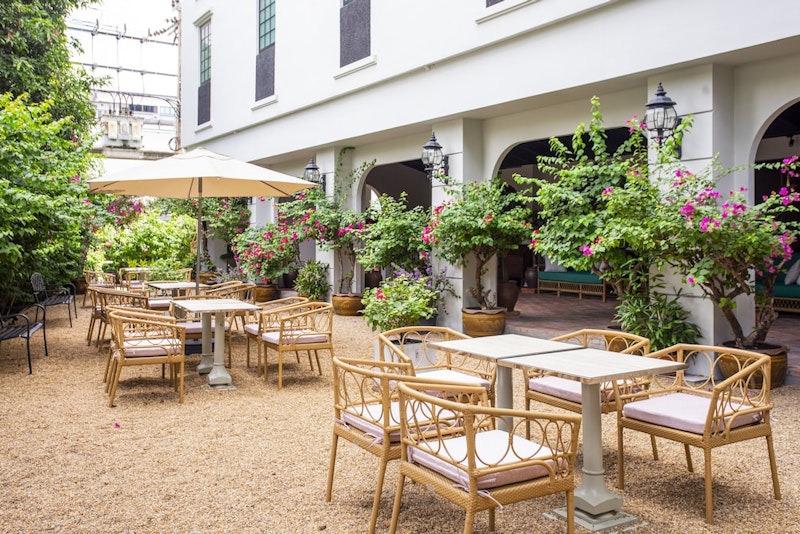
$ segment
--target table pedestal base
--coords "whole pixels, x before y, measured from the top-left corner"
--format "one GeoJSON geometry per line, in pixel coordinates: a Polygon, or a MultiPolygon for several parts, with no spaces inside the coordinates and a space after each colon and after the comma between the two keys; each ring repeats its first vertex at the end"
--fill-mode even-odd
{"type": "Polygon", "coordinates": [[[223,364],[214,363],[214,364],[208,375],[208,381],[209,385],[213,386],[226,385],[230,385],[232,382],[231,376],[223,364]]]}
{"type": "MultiPolygon", "coordinates": [[[[626,525],[636,522],[640,518],[622,511],[614,511],[596,515],[590,514],[575,508],[575,523],[590,531],[595,532],[626,525]]],[[[555,515],[563,519],[567,518],[566,508],[558,508],[553,511],[555,515]]]]}
{"type": "Polygon", "coordinates": [[[197,366],[197,371],[199,375],[209,374],[213,367],[214,359],[213,354],[206,354],[204,353],[201,357],[201,359],[197,366]]]}

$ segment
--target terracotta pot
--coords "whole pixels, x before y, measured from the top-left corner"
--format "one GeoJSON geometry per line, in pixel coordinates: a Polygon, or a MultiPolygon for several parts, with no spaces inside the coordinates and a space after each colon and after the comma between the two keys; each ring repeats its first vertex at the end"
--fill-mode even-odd
{"type": "Polygon", "coordinates": [[[374,269],[375,270],[368,271],[364,273],[365,281],[365,288],[374,288],[379,287],[382,280],[382,274],[380,270],[374,269]]]}
{"type": "Polygon", "coordinates": [[[520,293],[520,289],[516,281],[510,280],[512,281],[502,282],[498,283],[497,294],[497,303],[498,307],[504,307],[508,312],[513,312],[520,293]]]}
{"type": "MultiPolygon", "coordinates": [[[[771,356],[770,389],[774,389],[783,385],[787,371],[788,361],[787,357],[788,349],[786,346],[778,345],[768,343],[764,343],[757,347],[745,349],[754,352],[771,356]]],[[[735,365],[729,361],[722,360],[719,367],[726,378],[738,371],[735,365]]],[[[759,375],[753,377],[753,384],[756,388],[761,386],[760,372],[759,375]]],[[[723,346],[735,348],[735,343],[732,341],[722,342],[723,346]]]]}
{"type": "Polygon", "coordinates": [[[364,306],[362,302],[362,295],[358,294],[333,294],[331,300],[334,311],[337,315],[346,316],[357,316],[364,306]]]}
{"type": "Polygon", "coordinates": [[[484,310],[479,308],[462,308],[462,321],[464,333],[472,337],[479,337],[503,334],[505,326],[506,308],[496,308],[484,310]]]}
{"type": "Polygon", "coordinates": [[[534,267],[528,267],[525,271],[524,275],[525,283],[526,287],[535,291],[537,290],[538,286],[538,268],[534,267]]]}
{"type": "Polygon", "coordinates": [[[257,284],[254,290],[254,302],[265,302],[278,299],[280,295],[280,291],[276,284],[257,284]]]}

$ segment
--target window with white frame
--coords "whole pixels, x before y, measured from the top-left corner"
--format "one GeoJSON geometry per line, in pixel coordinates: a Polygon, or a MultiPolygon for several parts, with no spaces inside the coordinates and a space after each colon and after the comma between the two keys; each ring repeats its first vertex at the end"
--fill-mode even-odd
{"type": "Polygon", "coordinates": [[[258,52],[256,58],[256,78],[255,97],[257,101],[274,95],[275,71],[276,12],[275,5],[275,0],[258,0],[258,52]]]}

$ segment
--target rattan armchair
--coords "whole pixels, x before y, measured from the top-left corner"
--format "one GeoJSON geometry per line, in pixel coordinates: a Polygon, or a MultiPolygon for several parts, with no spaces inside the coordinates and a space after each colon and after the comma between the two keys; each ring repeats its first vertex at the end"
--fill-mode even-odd
{"type": "Polygon", "coordinates": [[[393,361],[403,361],[411,364],[414,375],[422,378],[469,385],[474,386],[478,385],[485,388],[490,402],[494,405],[496,376],[496,367],[495,362],[464,353],[446,351],[429,346],[431,342],[470,338],[469,336],[445,327],[425,326],[412,326],[394,329],[383,332],[378,335],[379,344],[377,357],[382,360],[393,361]]]}
{"type": "Polygon", "coordinates": [[[84,270],[84,280],[86,285],[86,289],[84,292],[82,307],[86,306],[89,296],[93,290],[98,287],[107,288],[115,288],[117,283],[115,274],[101,271],[84,270]]]}
{"type": "Polygon", "coordinates": [[[333,357],[334,419],[325,502],[331,502],[338,443],[340,436],[379,458],[375,493],[368,533],[373,534],[375,530],[386,469],[388,462],[400,458],[400,427],[396,386],[397,381],[412,374],[411,364],[403,362],[383,362],[333,357]]]}
{"type": "MultiPolygon", "coordinates": [[[[683,443],[688,470],[694,472],[689,447],[702,448],[704,459],[705,500],[705,517],[707,524],[713,521],[712,468],[712,449],[726,445],[761,437],[765,438],[771,473],[774,498],[781,499],[770,421],[770,378],[771,364],[769,356],[747,351],[716,346],[692,345],[677,345],[647,355],[651,357],[689,363],[695,361],[701,367],[709,369],[709,377],[699,380],[694,375],[690,381],[683,370],[673,374],[652,376],[649,389],[620,394],[622,402],[618,413],[618,487],[624,488],[624,430],[628,429],[683,443]],[[730,363],[735,372],[727,378],[719,378],[726,363],[730,363]]],[[[752,468],[754,449],[743,450],[748,456],[744,462],[752,468]]],[[[658,460],[658,451],[654,448],[654,459],[658,460]]]]}
{"type": "Polygon", "coordinates": [[[105,288],[96,288],[93,292],[93,296],[97,299],[93,304],[93,314],[90,320],[87,338],[91,344],[91,336],[95,325],[97,325],[97,333],[96,346],[100,348],[105,337],[110,320],[108,313],[107,308],[111,306],[116,306],[130,308],[145,309],[149,309],[149,299],[144,293],[105,288]]]}
{"type": "Polygon", "coordinates": [[[252,340],[256,343],[258,352],[258,360],[257,371],[261,373],[262,347],[260,340],[264,333],[278,329],[279,323],[280,313],[274,313],[279,309],[309,302],[307,297],[291,296],[260,303],[256,303],[261,309],[255,312],[246,313],[243,317],[244,321],[243,330],[246,337],[246,364],[249,369],[250,365],[250,344],[252,340]]]}
{"type": "Polygon", "coordinates": [[[158,365],[166,365],[170,371],[170,383],[179,394],[179,403],[184,402],[185,342],[185,328],[175,324],[173,319],[166,317],[157,319],[153,318],[138,317],[128,314],[116,312],[112,310],[109,315],[113,331],[113,341],[115,348],[112,355],[106,388],[109,395],[109,407],[113,407],[122,367],[153,364],[158,365]]]}
{"type": "Polygon", "coordinates": [[[332,357],[334,353],[333,340],[333,309],[331,303],[317,302],[309,302],[289,308],[282,308],[270,313],[261,312],[262,317],[265,321],[272,322],[268,315],[276,314],[280,316],[277,329],[266,332],[258,339],[263,346],[264,358],[264,378],[268,380],[268,370],[269,350],[273,349],[277,353],[278,361],[278,390],[282,389],[284,354],[293,351],[298,359],[301,351],[306,351],[313,372],[312,352],[316,362],[319,374],[323,375],[318,351],[327,350],[332,357]]]}
{"type": "MultiPolygon", "coordinates": [[[[582,413],[581,394],[581,383],[575,380],[564,378],[536,369],[529,369],[526,373],[525,407],[529,410],[533,401],[537,401],[577,413],[582,413]]],[[[650,352],[650,343],[648,339],[638,335],[612,330],[584,329],[553,338],[551,340],[572,343],[577,345],[626,354],[644,355],[650,352]]],[[[601,413],[611,413],[617,410],[618,405],[612,382],[601,384],[601,413]]],[[[627,379],[617,384],[624,392],[631,389],[646,387],[647,377],[640,379],[627,379]]]]}
{"type": "Polygon", "coordinates": [[[464,534],[473,532],[477,511],[489,510],[488,531],[495,531],[495,508],[542,496],[565,493],[567,532],[574,533],[574,467],[581,417],[573,414],[561,415],[491,407],[474,401],[478,395],[485,395],[485,389],[461,384],[441,388],[445,395],[430,395],[431,386],[402,381],[398,385],[400,402],[399,411],[402,439],[398,481],[390,528],[391,534],[397,530],[406,478],[432,489],[440,496],[466,511],[464,534]],[[499,417],[508,423],[508,431],[495,428],[495,422],[499,417]],[[521,436],[524,427],[532,428],[532,437],[526,439],[521,436]]]}

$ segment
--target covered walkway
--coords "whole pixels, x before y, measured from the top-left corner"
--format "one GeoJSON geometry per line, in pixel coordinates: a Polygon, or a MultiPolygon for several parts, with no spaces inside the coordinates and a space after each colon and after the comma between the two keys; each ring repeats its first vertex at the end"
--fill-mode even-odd
{"type": "MultiPolygon", "coordinates": [[[[515,312],[520,312],[507,317],[505,333],[516,333],[548,338],[582,328],[605,328],[613,323],[615,300],[609,300],[604,303],[600,298],[586,297],[580,299],[576,296],[570,295],[557,296],[553,293],[535,294],[524,288],[515,307],[515,312]]],[[[769,331],[768,340],[773,343],[783,344],[789,347],[789,368],[785,383],[800,384],[800,314],[782,314],[769,331]]]]}

